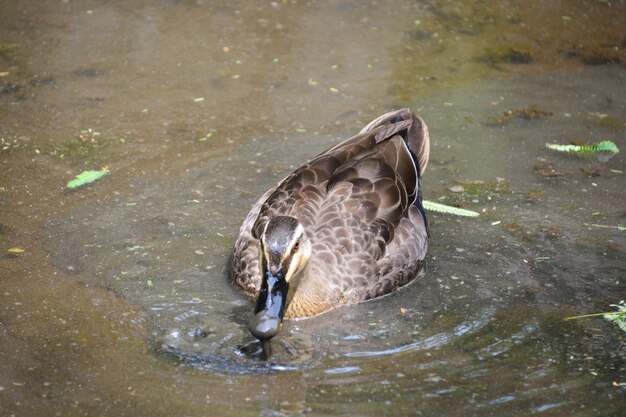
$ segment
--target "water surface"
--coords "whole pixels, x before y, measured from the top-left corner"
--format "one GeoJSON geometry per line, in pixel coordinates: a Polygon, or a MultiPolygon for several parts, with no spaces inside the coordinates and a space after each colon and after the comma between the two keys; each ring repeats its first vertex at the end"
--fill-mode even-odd
{"type": "Polygon", "coordinates": [[[253,2],[220,4],[180,1],[83,3],[2,2],[0,63],[2,75],[0,232],[4,251],[15,246],[26,250],[22,255],[2,255],[0,406],[3,415],[308,415],[551,415],[618,416],[624,409],[625,341],[618,329],[600,318],[565,322],[566,316],[607,310],[625,296],[626,243],[624,234],[624,152],[606,161],[558,154],[545,150],[544,143],[593,142],[609,138],[626,150],[626,75],[619,19],[623,3],[550,2],[529,9],[521,3],[375,2],[253,2]],[[430,214],[431,238],[426,271],[416,282],[388,297],[305,320],[288,321],[275,343],[275,356],[269,364],[258,359],[258,347],[245,328],[253,307],[227,280],[225,268],[240,222],[259,195],[304,161],[354,133],[376,115],[401,106],[413,107],[428,122],[432,139],[431,161],[424,179],[425,198],[480,211],[477,220],[430,214]],[[62,186],[78,172],[106,165],[112,173],[94,185],[71,192],[62,186]]]}

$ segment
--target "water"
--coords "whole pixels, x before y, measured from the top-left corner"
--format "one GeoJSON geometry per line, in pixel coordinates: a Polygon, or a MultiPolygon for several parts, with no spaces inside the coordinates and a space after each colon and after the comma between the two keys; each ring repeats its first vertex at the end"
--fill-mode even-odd
{"type": "Polygon", "coordinates": [[[546,3],[531,9],[520,3],[373,2],[303,3],[296,2],[211,4],[202,2],[3,3],[0,25],[2,88],[0,230],[4,250],[20,246],[26,252],[1,258],[0,410],[2,415],[330,415],[551,415],[618,416],[626,407],[624,383],[626,346],[618,328],[600,318],[563,321],[566,316],[607,310],[625,296],[626,240],[616,226],[624,226],[626,88],[620,15],[624,4],[546,3]],[[402,106],[412,106],[428,123],[434,145],[424,182],[426,199],[461,204],[482,214],[477,220],[430,214],[431,238],[426,272],[414,283],[391,296],[305,320],[288,321],[274,344],[275,355],[270,363],[259,360],[259,347],[245,329],[253,308],[226,279],[226,263],[241,220],[259,195],[304,161],[355,132],[377,114],[402,106]],[[544,149],[544,143],[592,142],[613,139],[623,151],[606,162],[558,154],[544,149]],[[71,192],[62,188],[78,172],[106,165],[113,173],[92,186],[71,192]]]}

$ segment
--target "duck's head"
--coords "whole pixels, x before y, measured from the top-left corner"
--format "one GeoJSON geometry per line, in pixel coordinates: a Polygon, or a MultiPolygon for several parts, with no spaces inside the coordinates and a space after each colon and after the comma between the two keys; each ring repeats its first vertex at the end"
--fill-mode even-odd
{"type": "Polygon", "coordinates": [[[296,218],[288,216],[275,216],[268,221],[260,238],[259,252],[260,264],[260,272],[262,276],[261,286],[255,309],[255,316],[249,323],[248,327],[252,334],[263,342],[272,338],[280,331],[285,310],[298,283],[300,273],[306,265],[310,257],[311,251],[311,244],[306,235],[304,228],[296,218]]]}

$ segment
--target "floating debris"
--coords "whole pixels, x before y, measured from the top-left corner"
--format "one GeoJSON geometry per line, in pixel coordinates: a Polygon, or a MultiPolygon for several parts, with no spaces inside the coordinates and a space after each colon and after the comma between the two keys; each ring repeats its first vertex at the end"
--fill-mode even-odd
{"type": "Polygon", "coordinates": [[[545,192],[541,190],[532,190],[527,193],[525,200],[528,203],[535,203],[543,199],[545,192]]]}
{"type": "Polygon", "coordinates": [[[90,129],[80,131],[78,137],[57,141],[48,153],[63,159],[69,159],[77,162],[88,163],[99,165],[104,164],[115,148],[120,146],[126,142],[125,140],[116,140],[104,138],[101,133],[90,128],[90,129]]]}
{"type": "Polygon", "coordinates": [[[619,64],[621,61],[618,55],[607,55],[600,53],[595,53],[595,54],[583,56],[581,60],[584,65],[589,66],[596,66],[612,64],[619,64]]]}
{"type": "Polygon", "coordinates": [[[52,77],[45,77],[41,78],[35,78],[31,80],[29,84],[35,86],[39,87],[40,86],[48,86],[55,85],[57,84],[56,80],[52,77]]]}
{"type": "Polygon", "coordinates": [[[456,207],[462,207],[469,204],[487,201],[491,201],[492,199],[511,192],[509,185],[503,178],[496,178],[498,179],[486,181],[467,179],[459,179],[455,180],[456,185],[448,188],[451,193],[449,203],[456,207]]]}
{"type": "Polygon", "coordinates": [[[9,83],[5,83],[0,90],[0,94],[15,94],[19,92],[23,88],[21,85],[17,84],[9,83]]]}
{"type": "Polygon", "coordinates": [[[507,51],[500,56],[500,59],[506,63],[515,64],[528,64],[533,62],[533,58],[530,52],[523,50],[512,48],[507,51]]]}
{"type": "Polygon", "coordinates": [[[88,78],[99,77],[105,75],[104,71],[92,68],[79,68],[72,71],[73,76],[74,75],[80,77],[84,77],[88,78]]]}
{"type": "Polygon", "coordinates": [[[69,189],[74,189],[79,187],[93,182],[97,180],[110,173],[110,170],[104,168],[99,171],[84,171],[77,175],[75,179],[68,182],[66,187],[69,189]]]}
{"type": "Polygon", "coordinates": [[[209,132],[204,136],[199,138],[198,141],[203,142],[208,140],[212,137],[213,133],[214,132],[209,132]]]}
{"type": "Polygon", "coordinates": [[[487,49],[484,54],[475,58],[474,61],[488,65],[497,69],[501,69],[499,64],[514,64],[512,65],[529,64],[534,61],[532,54],[529,51],[522,48],[511,47],[500,50],[487,49]]]}
{"type": "Polygon", "coordinates": [[[25,143],[30,138],[21,136],[22,137],[15,137],[12,139],[5,139],[4,137],[0,138],[0,151],[5,152],[11,152],[18,149],[25,147],[25,143]]]}
{"type": "Polygon", "coordinates": [[[539,175],[548,178],[561,178],[565,177],[569,175],[569,173],[561,171],[557,171],[550,162],[546,162],[548,163],[539,164],[535,166],[535,172],[539,175]]]}
{"type": "Polygon", "coordinates": [[[616,307],[618,311],[612,312],[605,312],[574,316],[566,317],[564,320],[568,321],[569,320],[602,316],[602,317],[618,326],[622,331],[626,333],[626,302],[622,300],[619,304],[610,304],[611,307],[616,307]]]}
{"type": "Polygon", "coordinates": [[[448,190],[454,193],[461,193],[465,191],[465,188],[461,185],[457,185],[459,184],[452,186],[448,188],[448,190]]]}
{"type": "Polygon", "coordinates": [[[557,144],[553,144],[545,143],[546,147],[552,150],[569,153],[576,153],[580,154],[585,153],[609,153],[614,154],[619,153],[619,148],[615,144],[615,143],[609,140],[605,140],[591,145],[575,145],[571,144],[567,145],[557,144]]]}
{"type": "Polygon", "coordinates": [[[626,129],[626,122],[619,118],[605,113],[595,112],[589,112],[585,118],[585,124],[591,127],[597,126],[598,127],[614,130],[621,131],[626,129]]]}
{"type": "Polygon", "coordinates": [[[584,223],[584,225],[589,227],[604,228],[615,229],[621,232],[626,231],[626,227],[622,226],[614,226],[598,224],[592,224],[584,223]]]}
{"type": "Polygon", "coordinates": [[[623,300],[618,304],[611,304],[610,307],[615,307],[619,310],[616,312],[612,312],[604,314],[603,317],[607,320],[613,323],[619,327],[626,334],[626,304],[623,300]]]}
{"type": "Polygon", "coordinates": [[[426,200],[423,200],[422,203],[424,208],[427,210],[441,213],[467,217],[478,217],[479,213],[469,210],[463,209],[442,204],[426,200]]]}
{"type": "Polygon", "coordinates": [[[596,166],[591,166],[593,167],[582,167],[581,170],[587,177],[592,178],[598,177],[602,176],[602,170],[600,167],[596,166]]]}
{"type": "Polygon", "coordinates": [[[501,114],[488,117],[489,121],[483,124],[489,126],[496,127],[505,125],[515,119],[530,120],[545,118],[553,115],[553,113],[549,111],[541,109],[534,105],[530,105],[523,109],[508,109],[501,114]]]}

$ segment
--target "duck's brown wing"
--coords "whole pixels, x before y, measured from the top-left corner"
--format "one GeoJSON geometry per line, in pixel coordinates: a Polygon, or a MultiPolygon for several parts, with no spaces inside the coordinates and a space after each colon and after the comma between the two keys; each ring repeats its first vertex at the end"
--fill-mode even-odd
{"type": "Polygon", "coordinates": [[[425,256],[427,244],[427,226],[421,203],[419,164],[427,165],[428,151],[428,133],[424,124],[411,112],[399,111],[378,119],[380,124],[371,124],[370,129],[362,134],[373,134],[375,143],[370,149],[355,155],[335,170],[328,180],[325,200],[317,214],[318,222],[313,230],[314,254],[311,261],[315,276],[327,276],[330,281],[326,286],[333,288],[333,293],[341,292],[340,303],[354,303],[386,294],[407,283],[415,277],[425,256]],[[315,264],[315,249],[323,255],[324,262],[315,264]],[[414,155],[409,145],[422,153],[414,155]],[[413,129],[415,121],[420,124],[420,129],[413,129]],[[419,132],[419,137],[413,136],[415,131],[419,132]]]}
{"type": "MultiPolygon", "coordinates": [[[[373,290],[364,288],[371,285],[371,275],[381,275],[370,268],[380,269],[376,263],[385,257],[387,246],[393,241],[398,227],[404,235],[405,221],[413,221],[408,209],[419,197],[419,174],[425,168],[428,158],[428,132],[423,121],[408,109],[404,109],[383,115],[364,128],[361,133],[327,150],[294,172],[262,196],[245,219],[235,246],[231,273],[235,282],[251,297],[258,289],[260,281],[258,270],[258,239],[270,217],[278,215],[289,215],[298,218],[310,236],[315,250],[316,242],[349,233],[353,239],[360,240],[355,256],[370,259],[359,268],[358,277],[350,278],[343,265],[339,274],[347,278],[341,287],[362,287],[358,292],[370,294],[373,290]],[[328,226],[339,229],[327,236],[328,226]]],[[[338,243],[334,242],[318,243],[318,251],[325,252],[338,243]]]]}
{"type": "MultiPolygon", "coordinates": [[[[276,214],[296,216],[306,227],[313,223],[313,216],[332,188],[340,181],[356,181],[360,179],[373,180],[376,184],[374,191],[383,197],[380,214],[392,209],[394,203],[388,200],[398,197],[402,199],[400,206],[406,209],[406,202],[412,203],[417,196],[418,186],[418,172],[422,172],[428,162],[429,144],[428,130],[422,120],[409,109],[403,109],[383,115],[369,124],[357,135],[344,141],[325,151],[281,181],[267,198],[263,198],[256,204],[261,204],[256,222],[252,228],[252,235],[258,238],[264,228],[268,218],[276,214]],[[383,178],[391,179],[396,185],[392,186],[388,180],[379,181],[383,178]]],[[[361,198],[355,195],[355,199],[361,198]]]]}

